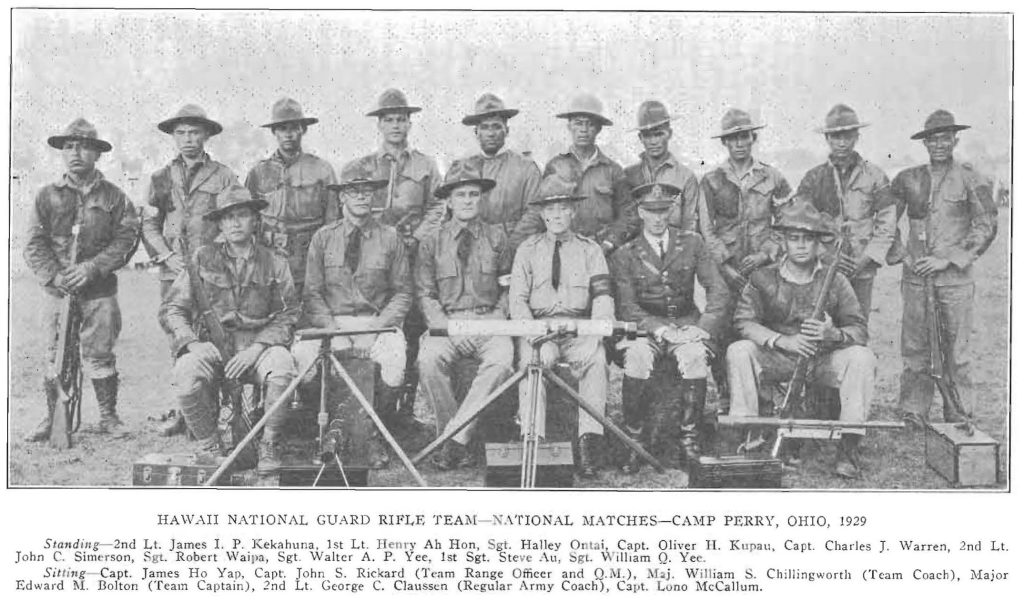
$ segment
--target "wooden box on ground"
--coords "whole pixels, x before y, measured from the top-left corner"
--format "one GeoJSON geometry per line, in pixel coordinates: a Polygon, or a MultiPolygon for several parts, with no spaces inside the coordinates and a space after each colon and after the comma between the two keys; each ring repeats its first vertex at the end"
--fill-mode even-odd
{"type": "Polygon", "coordinates": [[[976,428],[971,436],[952,423],[929,423],[925,432],[925,455],[927,465],[956,487],[991,486],[996,484],[999,478],[998,455],[998,442],[976,428]]]}
{"type": "Polygon", "coordinates": [[[699,461],[691,466],[689,487],[694,488],[707,488],[711,489],[724,488],[782,488],[782,462],[774,458],[755,458],[744,456],[726,456],[720,457],[702,456],[699,461]]]}
{"type": "MultiPolygon", "coordinates": [[[[569,488],[573,487],[574,465],[571,442],[544,442],[537,445],[537,459],[536,488],[569,488]]],[[[486,444],[487,465],[485,479],[485,487],[512,488],[519,488],[521,481],[523,446],[521,442],[486,444]]]]}
{"type": "MultiPolygon", "coordinates": [[[[150,453],[132,465],[132,485],[136,487],[190,487],[203,486],[218,468],[220,459],[209,455],[150,453]]],[[[217,486],[231,486],[244,484],[232,480],[232,474],[228,471],[218,481],[217,486]]]]}

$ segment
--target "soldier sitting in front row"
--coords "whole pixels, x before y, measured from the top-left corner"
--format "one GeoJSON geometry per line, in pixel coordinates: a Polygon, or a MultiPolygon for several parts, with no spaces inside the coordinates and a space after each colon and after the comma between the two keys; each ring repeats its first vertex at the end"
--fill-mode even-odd
{"type": "MultiPolygon", "coordinates": [[[[576,211],[576,204],[585,198],[575,194],[572,183],[552,174],[542,182],[539,198],[530,203],[539,206],[547,231],[527,238],[517,250],[513,264],[509,296],[510,318],[524,320],[545,319],[557,323],[576,319],[615,320],[611,278],[602,249],[597,243],[572,231],[570,226],[576,211]]],[[[602,338],[593,336],[562,337],[541,346],[541,361],[550,368],[559,358],[567,361],[579,383],[579,394],[598,411],[603,412],[607,401],[607,368],[602,338]]],[[[587,413],[580,411],[578,421],[581,477],[596,477],[596,457],[603,426],[587,413]]],[[[519,421],[522,429],[528,429],[530,401],[528,380],[520,383],[519,421]]],[[[545,435],[546,395],[543,385],[537,400],[536,432],[540,438],[545,435]]],[[[520,344],[520,361],[528,361],[532,354],[529,340],[523,337],[520,344]]]]}
{"type": "MultiPolygon", "coordinates": [[[[640,199],[639,214],[643,224],[643,233],[616,251],[611,258],[612,272],[617,286],[619,319],[637,323],[650,336],[629,342],[626,347],[622,395],[625,424],[633,438],[639,438],[648,417],[652,394],[647,385],[656,361],[667,354],[674,356],[683,380],[679,401],[680,409],[681,446],[687,461],[696,461],[700,453],[697,441],[697,431],[705,404],[708,369],[708,345],[727,309],[729,294],[725,283],[711,259],[700,235],[669,226],[670,212],[681,189],[668,184],[644,184],[633,189],[633,197],[640,199]],[[706,311],[702,314],[693,303],[694,275],[706,291],[706,311]]],[[[639,456],[633,451],[621,469],[627,473],[635,473],[639,467],[639,456]]]]}
{"type": "MultiPolygon", "coordinates": [[[[203,217],[216,222],[224,241],[201,247],[194,252],[191,261],[200,282],[193,282],[187,269],[181,271],[168,291],[160,310],[160,324],[171,337],[175,361],[172,386],[188,427],[199,441],[200,451],[221,455],[224,450],[217,430],[219,381],[224,378],[249,381],[266,387],[263,398],[265,405],[277,401],[296,375],[294,360],[287,349],[300,308],[287,261],[254,241],[254,235],[264,201],[253,199],[247,188],[236,185],[217,195],[216,206],[203,217]],[[207,295],[214,317],[223,324],[227,338],[225,349],[234,354],[226,357],[210,337],[199,308],[198,294],[207,295]]],[[[287,415],[285,402],[266,424],[259,448],[258,472],[265,477],[279,470],[283,426],[287,415]]]]}
{"type": "MultiPolygon", "coordinates": [[[[825,282],[826,269],[821,261],[823,237],[832,236],[827,219],[808,202],[798,197],[781,209],[779,222],[775,227],[784,234],[785,255],[779,263],[756,270],[743,290],[735,312],[734,325],[742,339],[729,346],[726,360],[730,386],[731,416],[758,416],[758,392],[761,379],[779,382],[789,379],[799,358],[811,358],[808,383],[838,388],[841,404],[840,420],[859,422],[866,420],[874,387],[875,355],[866,345],[868,336],[866,320],[849,280],[838,272],[828,293],[823,320],[812,319],[815,302],[825,282]]],[[[843,433],[834,471],[843,478],[857,478],[859,474],[857,451],[861,435],[843,433]]]]}

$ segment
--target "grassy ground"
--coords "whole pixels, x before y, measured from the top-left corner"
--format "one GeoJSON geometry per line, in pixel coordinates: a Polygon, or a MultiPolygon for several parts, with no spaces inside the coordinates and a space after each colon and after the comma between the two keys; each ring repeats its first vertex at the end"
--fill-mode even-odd
{"type": "MultiPolygon", "coordinates": [[[[87,431],[99,416],[90,385],[86,385],[82,431],[74,435],[74,448],[58,453],[44,444],[26,444],[21,440],[41,416],[43,405],[41,390],[43,342],[36,313],[43,293],[30,276],[22,274],[12,277],[11,313],[9,417],[9,484],[16,486],[130,486],[132,462],[151,452],[190,452],[190,443],[180,436],[169,440],[158,436],[159,416],[174,406],[169,390],[170,364],[165,338],[156,321],[158,289],[154,276],[143,272],[122,272],[120,301],[125,323],[117,352],[123,383],[119,410],[132,435],[125,440],[113,440],[87,431]]],[[[1008,211],[1001,212],[999,237],[976,267],[977,284],[972,353],[977,396],[974,410],[979,428],[1001,443],[1001,474],[1007,474],[1008,332],[1008,211]]],[[[863,478],[852,483],[831,476],[830,467],[835,448],[829,443],[808,447],[801,469],[785,473],[783,485],[794,488],[932,489],[948,487],[948,483],[925,466],[923,435],[903,432],[874,431],[866,438],[863,458],[866,463],[863,478]]],[[[877,353],[879,369],[872,418],[894,420],[900,368],[899,341],[901,310],[898,269],[883,269],[876,281],[871,326],[871,347],[877,353]]],[[[687,476],[676,469],[658,475],[649,468],[629,477],[608,466],[597,480],[579,486],[613,488],[685,488],[687,476]]],[[[433,487],[482,487],[483,468],[439,473],[424,463],[423,475],[433,487]]],[[[371,473],[370,483],[379,486],[411,486],[415,483],[396,460],[390,469],[371,473]]],[[[620,372],[613,367],[609,410],[618,414],[620,372]]],[[[422,445],[422,440],[408,442],[412,450],[422,445]]],[[[938,417],[940,410],[937,400],[931,416],[938,417]]]]}

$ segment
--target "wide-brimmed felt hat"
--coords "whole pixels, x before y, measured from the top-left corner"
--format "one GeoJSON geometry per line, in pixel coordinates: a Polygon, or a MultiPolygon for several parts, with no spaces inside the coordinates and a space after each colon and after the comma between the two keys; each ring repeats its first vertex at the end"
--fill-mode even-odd
{"type": "Polygon", "coordinates": [[[729,108],[721,120],[721,132],[711,137],[714,138],[722,138],[745,132],[755,131],[767,127],[762,124],[754,124],[749,113],[737,108],[729,108]]]}
{"type": "Polygon", "coordinates": [[[829,217],[816,209],[812,203],[802,197],[795,197],[779,209],[778,218],[771,228],[783,231],[801,231],[823,236],[831,236],[835,234],[829,217]]]}
{"type": "Polygon", "coordinates": [[[96,128],[89,122],[83,118],[77,118],[70,123],[61,134],[51,136],[46,140],[50,147],[61,150],[67,141],[80,141],[92,146],[97,150],[101,152],[108,152],[113,148],[110,143],[99,138],[96,128]]]}
{"type": "Polygon", "coordinates": [[[289,123],[297,123],[303,126],[308,126],[319,122],[317,118],[304,116],[301,105],[293,99],[285,97],[275,102],[272,107],[271,121],[260,127],[268,128],[289,123]]]}
{"type": "Polygon", "coordinates": [[[595,95],[587,93],[581,93],[573,98],[567,110],[556,115],[556,118],[563,118],[570,119],[574,116],[578,115],[582,115],[590,117],[594,119],[604,126],[610,126],[614,123],[603,114],[603,104],[595,95]]]}
{"type": "Polygon", "coordinates": [[[472,109],[473,112],[462,119],[463,125],[476,125],[486,118],[493,117],[498,117],[506,119],[513,117],[519,113],[519,110],[507,108],[501,98],[491,93],[484,93],[481,97],[476,100],[472,109]]]}
{"type": "Polygon", "coordinates": [[[224,190],[217,195],[215,201],[215,207],[207,211],[202,217],[207,220],[219,220],[226,212],[239,207],[249,207],[258,212],[267,207],[268,203],[262,199],[254,198],[251,191],[246,187],[235,184],[224,190]]]}
{"type": "Polygon", "coordinates": [[[939,109],[930,114],[926,120],[923,129],[910,137],[915,140],[926,138],[932,134],[949,131],[954,132],[968,129],[972,126],[956,124],[953,114],[943,109],[939,109]]]}
{"type": "Polygon", "coordinates": [[[496,184],[495,180],[483,177],[478,167],[472,163],[467,161],[456,161],[452,165],[446,175],[442,184],[438,186],[434,193],[435,197],[440,199],[447,198],[451,192],[460,186],[471,184],[475,184],[481,187],[481,192],[486,192],[492,189],[496,184]]]}
{"type": "Polygon", "coordinates": [[[634,199],[638,199],[638,207],[647,210],[656,212],[667,210],[674,206],[682,190],[672,184],[664,183],[646,183],[633,188],[631,192],[634,199]]]}
{"type": "Polygon", "coordinates": [[[387,187],[388,183],[387,179],[380,178],[371,170],[361,165],[360,164],[347,166],[342,170],[339,184],[331,184],[326,187],[330,190],[338,191],[361,186],[368,186],[375,190],[381,189],[387,187]]]}
{"type": "Polygon", "coordinates": [[[817,130],[820,133],[826,134],[859,129],[871,124],[860,121],[855,111],[850,107],[844,104],[837,104],[826,115],[824,127],[817,130]]]}
{"type": "Polygon", "coordinates": [[[575,184],[555,174],[551,174],[542,180],[539,192],[537,197],[528,201],[528,205],[541,206],[557,202],[576,202],[584,200],[586,197],[575,193],[575,184]]]}
{"type": "Polygon", "coordinates": [[[180,123],[198,124],[203,126],[208,130],[210,137],[218,134],[224,129],[219,123],[207,117],[206,112],[200,106],[193,104],[186,104],[174,116],[159,123],[157,127],[163,132],[169,134],[173,134],[175,127],[180,123]]]}
{"type": "Polygon", "coordinates": [[[371,117],[378,117],[390,113],[398,113],[411,114],[423,110],[419,107],[409,105],[408,101],[404,93],[397,89],[392,88],[384,91],[378,99],[376,108],[367,113],[366,116],[371,117]]]}
{"type": "Polygon", "coordinates": [[[639,106],[637,116],[637,127],[629,130],[642,132],[656,128],[669,123],[674,117],[669,112],[665,104],[656,100],[646,100],[639,106]]]}

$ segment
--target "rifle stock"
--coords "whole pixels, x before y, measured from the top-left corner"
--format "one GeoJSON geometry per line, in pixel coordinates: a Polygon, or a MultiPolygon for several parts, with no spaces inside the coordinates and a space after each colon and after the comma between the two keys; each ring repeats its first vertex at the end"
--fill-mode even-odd
{"type": "Polygon", "coordinates": [[[962,405],[957,387],[954,380],[945,341],[943,336],[944,328],[938,305],[934,276],[928,276],[925,280],[926,306],[925,310],[929,323],[930,371],[929,375],[933,380],[943,402],[943,414],[945,422],[955,422],[971,436],[974,431],[974,427],[962,405]]]}
{"type": "MultiPolygon", "coordinates": [[[[73,291],[67,291],[61,302],[55,354],[50,373],[47,379],[47,387],[56,394],[56,403],[51,424],[49,442],[54,448],[62,450],[71,448],[71,415],[78,380],[77,370],[78,346],[75,334],[79,325],[75,319],[76,297],[73,291]]],[[[74,266],[77,262],[80,225],[76,223],[72,228],[72,238],[69,265],[74,266]]]]}

